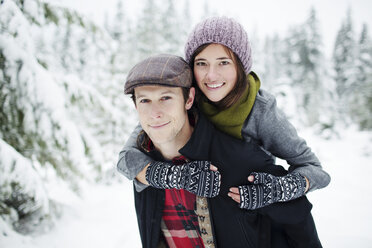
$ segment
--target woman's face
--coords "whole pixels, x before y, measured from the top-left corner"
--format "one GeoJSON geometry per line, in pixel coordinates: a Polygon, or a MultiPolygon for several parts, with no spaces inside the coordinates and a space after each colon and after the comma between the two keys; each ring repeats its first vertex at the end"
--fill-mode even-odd
{"type": "Polygon", "coordinates": [[[199,88],[210,101],[214,102],[218,102],[224,98],[234,87],[236,83],[237,79],[237,72],[236,65],[232,58],[223,45],[217,44],[209,44],[206,48],[196,55],[194,62],[194,75],[197,82],[199,88]]]}

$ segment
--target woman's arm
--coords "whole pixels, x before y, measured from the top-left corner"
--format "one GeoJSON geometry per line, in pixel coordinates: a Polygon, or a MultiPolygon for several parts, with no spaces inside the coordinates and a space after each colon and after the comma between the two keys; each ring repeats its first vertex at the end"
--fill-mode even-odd
{"type": "Polygon", "coordinates": [[[117,164],[117,167],[120,172],[130,180],[134,180],[134,184],[137,192],[140,192],[149,186],[161,189],[184,189],[199,196],[206,197],[214,197],[218,195],[220,188],[220,183],[221,177],[216,167],[207,161],[195,161],[187,162],[181,165],[174,165],[169,162],[154,161],[137,147],[137,137],[142,129],[141,126],[137,126],[130,136],[130,137],[119,155],[119,160],[117,164]]]}
{"type": "Polygon", "coordinates": [[[267,151],[276,157],[286,160],[289,165],[289,172],[297,172],[308,179],[310,186],[309,191],[311,191],[325,187],[329,184],[330,180],[329,174],[323,170],[319,160],[307,145],[304,139],[298,136],[296,129],[293,126],[287,119],[283,112],[278,109],[276,105],[276,99],[265,91],[260,91],[260,94],[256,97],[256,102],[249,118],[243,126],[242,133],[244,138],[251,137],[259,141],[260,145],[267,151]]]}
{"type": "Polygon", "coordinates": [[[252,183],[230,188],[228,196],[238,203],[240,208],[248,209],[251,210],[267,206],[277,202],[287,202],[299,198],[305,194],[306,184],[305,177],[295,172],[279,177],[266,173],[261,173],[253,172],[247,179],[252,183]]]}
{"type": "Polygon", "coordinates": [[[133,131],[130,136],[125,145],[119,154],[119,159],[117,165],[118,171],[130,180],[134,180],[134,182],[137,192],[144,190],[148,186],[143,179],[144,179],[145,173],[146,172],[145,167],[149,165],[153,160],[139,149],[137,146],[137,138],[139,134],[142,129],[140,125],[138,125],[133,131]]]}

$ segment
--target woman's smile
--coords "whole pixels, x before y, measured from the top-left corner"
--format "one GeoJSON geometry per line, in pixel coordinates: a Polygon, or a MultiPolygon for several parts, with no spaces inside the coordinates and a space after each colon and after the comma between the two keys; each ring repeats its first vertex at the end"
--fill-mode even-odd
{"type": "Polygon", "coordinates": [[[225,86],[225,83],[218,83],[220,84],[213,83],[209,83],[211,84],[206,83],[205,85],[206,85],[208,89],[212,90],[221,88],[224,84],[225,86]]]}

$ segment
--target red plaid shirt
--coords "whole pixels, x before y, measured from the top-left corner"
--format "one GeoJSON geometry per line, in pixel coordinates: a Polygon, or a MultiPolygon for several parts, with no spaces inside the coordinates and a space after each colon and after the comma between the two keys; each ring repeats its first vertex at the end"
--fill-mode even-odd
{"type": "MultiPolygon", "coordinates": [[[[165,206],[163,211],[162,224],[162,230],[166,241],[169,247],[182,247],[189,248],[193,247],[204,248],[203,241],[201,237],[198,221],[198,217],[195,212],[196,200],[196,195],[193,194],[185,190],[169,189],[165,189],[165,206]]],[[[186,160],[183,156],[173,159],[173,164],[183,164],[186,160]]]]}

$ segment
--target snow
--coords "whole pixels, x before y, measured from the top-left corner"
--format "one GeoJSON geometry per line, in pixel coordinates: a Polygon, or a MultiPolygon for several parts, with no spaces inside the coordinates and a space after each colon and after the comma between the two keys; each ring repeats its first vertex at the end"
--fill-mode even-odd
{"type": "Polygon", "coordinates": [[[372,137],[371,132],[357,132],[352,129],[347,129],[342,132],[340,140],[322,140],[318,138],[312,139],[307,136],[307,140],[314,142],[315,151],[321,160],[323,165],[332,177],[331,183],[328,187],[313,194],[309,195],[310,200],[314,203],[313,214],[318,227],[318,231],[324,247],[371,247],[372,238],[370,235],[370,227],[372,223],[372,198],[369,190],[371,186],[370,177],[372,170],[371,164],[372,158],[372,137]]]}
{"type": "MultiPolygon", "coordinates": [[[[332,180],[330,185],[326,188],[309,193],[308,196],[313,205],[312,211],[323,246],[329,248],[346,248],[353,247],[364,248],[371,247],[372,239],[370,235],[370,227],[372,223],[372,198],[370,194],[370,176],[372,172],[371,162],[372,158],[372,132],[359,132],[352,128],[343,130],[340,138],[335,138],[327,140],[313,134],[312,130],[303,130],[301,134],[319,157],[326,171],[330,173],[332,180]]],[[[59,198],[63,198],[63,215],[53,229],[40,236],[20,236],[7,228],[0,219],[0,227],[2,231],[0,235],[0,247],[35,248],[41,248],[88,247],[92,248],[99,247],[141,247],[135,213],[133,197],[133,189],[130,181],[124,180],[110,184],[85,184],[82,188],[81,198],[74,195],[64,196],[63,192],[59,192],[59,198]]]]}
{"type": "Polygon", "coordinates": [[[22,208],[24,212],[30,212],[39,208],[43,208],[45,212],[49,212],[48,208],[49,208],[45,189],[38,174],[32,167],[33,167],[30,161],[26,159],[14,149],[2,140],[0,138],[0,152],[1,162],[0,173],[0,184],[1,188],[0,192],[12,192],[12,189],[10,187],[11,184],[6,182],[21,182],[20,186],[25,190],[25,194],[32,196],[33,200],[33,204],[23,204],[22,208]]]}
{"type": "Polygon", "coordinates": [[[119,184],[107,185],[102,185],[96,184],[83,186],[81,198],[71,195],[64,196],[63,216],[59,219],[57,224],[53,229],[46,233],[35,237],[19,235],[5,226],[3,221],[0,219],[0,230],[2,230],[0,237],[0,247],[29,248],[39,248],[46,247],[50,248],[67,247],[113,247],[141,247],[134,208],[132,187],[130,181],[125,181],[119,184]]]}
{"type": "Polygon", "coordinates": [[[57,227],[52,231],[33,240],[33,247],[114,247],[140,247],[139,234],[136,228],[136,220],[133,201],[132,203],[133,194],[131,190],[126,190],[126,188],[131,188],[131,184],[128,182],[111,186],[97,185],[87,185],[82,198],[77,199],[64,207],[65,214],[61,219],[57,227]]]}

